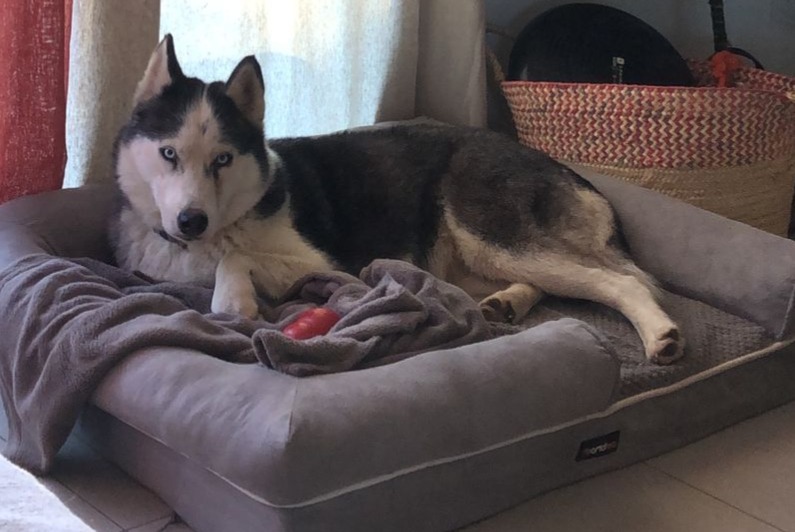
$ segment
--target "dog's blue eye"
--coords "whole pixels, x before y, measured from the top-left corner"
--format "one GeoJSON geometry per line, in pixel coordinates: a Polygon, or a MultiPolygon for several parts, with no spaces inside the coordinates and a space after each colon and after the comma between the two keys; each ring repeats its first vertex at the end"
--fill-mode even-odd
{"type": "Polygon", "coordinates": [[[162,157],[168,161],[173,162],[177,156],[176,151],[173,147],[168,146],[160,148],[159,150],[162,157]]]}
{"type": "Polygon", "coordinates": [[[227,166],[231,163],[233,158],[232,154],[227,152],[223,152],[217,156],[214,161],[214,165],[217,167],[223,167],[227,166]]]}

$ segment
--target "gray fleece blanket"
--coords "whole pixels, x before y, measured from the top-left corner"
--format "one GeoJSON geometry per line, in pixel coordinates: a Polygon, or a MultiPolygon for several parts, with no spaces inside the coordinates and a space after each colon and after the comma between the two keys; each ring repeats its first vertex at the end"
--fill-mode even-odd
{"type": "Polygon", "coordinates": [[[46,473],[96,386],[113,366],[128,355],[146,347],[157,346],[193,349],[235,363],[259,363],[282,372],[302,376],[343,371],[394,362],[426,351],[455,347],[489,338],[489,328],[475,304],[463,291],[403,262],[381,260],[363,270],[359,279],[339,272],[311,275],[297,282],[282,305],[265,310],[264,321],[210,313],[211,290],[189,285],[170,283],[153,284],[130,273],[91,259],[68,260],[41,254],[25,257],[0,273],[0,388],[9,423],[9,438],[3,453],[12,461],[36,473],[46,473]],[[278,331],[302,311],[313,305],[326,305],[343,316],[327,335],[300,342],[286,337],[278,331]]]}

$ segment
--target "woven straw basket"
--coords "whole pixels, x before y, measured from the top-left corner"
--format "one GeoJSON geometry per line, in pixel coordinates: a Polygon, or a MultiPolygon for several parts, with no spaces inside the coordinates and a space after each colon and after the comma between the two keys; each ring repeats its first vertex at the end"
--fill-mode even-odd
{"type": "Polygon", "coordinates": [[[795,175],[795,79],[757,69],[743,69],[735,75],[735,88],[715,88],[708,63],[695,63],[690,64],[700,87],[666,87],[538,82],[502,82],[502,89],[511,109],[520,141],[565,162],[570,162],[650,188],[719,214],[779,235],[786,235],[790,218],[795,175]]]}

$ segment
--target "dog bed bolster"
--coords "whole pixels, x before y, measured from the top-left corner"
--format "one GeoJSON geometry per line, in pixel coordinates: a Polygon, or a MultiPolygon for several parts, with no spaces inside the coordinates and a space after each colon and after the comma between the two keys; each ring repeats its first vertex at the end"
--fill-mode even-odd
{"type": "Polygon", "coordinates": [[[390,365],[358,371],[299,379],[254,366],[236,366],[186,350],[154,348],[129,357],[112,371],[95,392],[94,403],[113,416],[190,457],[238,487],[275,506],[298,505],[388,477],[510,443],[537,430],[601,411],[612,403],[619,384],[619,365],[593,329],[575,319],[562,319],[516,334],[449,350],[429,352],[390,365]]]}

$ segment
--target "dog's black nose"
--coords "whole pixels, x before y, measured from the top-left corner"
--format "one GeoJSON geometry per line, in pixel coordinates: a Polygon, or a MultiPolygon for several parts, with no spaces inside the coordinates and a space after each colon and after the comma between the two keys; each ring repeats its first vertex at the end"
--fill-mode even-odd
{"type": "Polygon", "coordinates": [[[206,229],[208,225],[208,218],[205,212],[199,209],[189,208],[179,213],[177,220],[179,230],[186,236],[193,238],[200,236],[206,229]]]}

